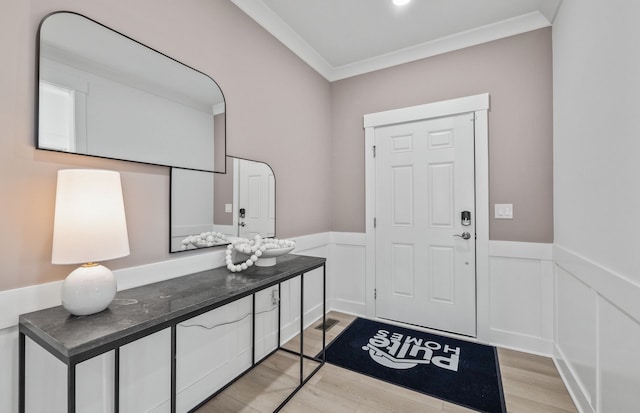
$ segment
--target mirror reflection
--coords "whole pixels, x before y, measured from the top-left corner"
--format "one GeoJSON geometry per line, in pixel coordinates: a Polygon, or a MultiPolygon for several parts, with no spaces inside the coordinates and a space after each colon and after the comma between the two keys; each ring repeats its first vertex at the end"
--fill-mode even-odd
{"type": "Polygon", "coordinates": [[[171,215],[170,236],[171,242],[170,251],[175,252],[224,245],[237,237],[250,239],[259,234],[264,237],[275,237],[275,181],[273,172],[267,164],[233,157],[227,157],[226,174],[211,173],[177,168],[171,168],[171,215]]]}
{"type": "Polygon", "coordinates": [[[38,148],[205,171],[225,172],[225,102],[221,90],[210,77],[81,15],[60,11],[45,18],[40,26],[39,51],[38,148]]]}

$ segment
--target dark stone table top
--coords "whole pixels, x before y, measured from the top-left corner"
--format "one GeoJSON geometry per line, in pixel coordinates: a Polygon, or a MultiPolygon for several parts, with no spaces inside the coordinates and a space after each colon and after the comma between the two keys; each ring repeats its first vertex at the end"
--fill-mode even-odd
{"type": "Polygon", "coordinates": [[[240,273],[232,273],[223,267],[187,275],[118,292],[115,299],[107,309],[99,313],[87,316],[74,316],[60,306],[20,315],[19,320],[19,329],[65,363],[82,361],[100,354],[127,342],[133,341],[187,319],[324,265],[326,258],[321,258],[289,254],[277,258],[277,265],[270,267],[252,267],[240,273]]]}

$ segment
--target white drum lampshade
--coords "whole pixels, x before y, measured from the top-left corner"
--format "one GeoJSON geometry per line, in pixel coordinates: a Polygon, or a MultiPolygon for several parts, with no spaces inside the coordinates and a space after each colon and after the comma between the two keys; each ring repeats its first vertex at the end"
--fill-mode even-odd
{"type": "Polygon", "coordinates": [[[52,264],[84,264],[71,273],[65,280],[62,287],[62,305],[71,313],[78,316],[96,313],[106,309],[115,296],[117,289],[115,278],[112,271],[96,262],[123,257],[130,254],[120,176],[118,172],[102,170],[71,169],[58,171],[52,254],[52,264]]]}

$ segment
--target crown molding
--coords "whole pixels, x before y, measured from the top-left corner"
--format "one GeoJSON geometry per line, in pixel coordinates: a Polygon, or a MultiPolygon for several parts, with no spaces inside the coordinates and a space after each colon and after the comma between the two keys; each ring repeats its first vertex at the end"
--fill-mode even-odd
{"type": "Polygon", "coordinates": [[[313,48],[261,0],[231,0],[237,7],[250,17],[293,52],[326,79],[330,80],[333,67],[313,48]]]}
{"type": "Polygon", "coordinates": [[[399,65],[485,43],[550,26],[549,21],[538,11],[524,15],[438,39],[351,64],[332,68],[330,81],[335,81],[399,65]]]}
{"type": "Polygon", "coordinates": [[[537,11],[434,40],[350,64],[336,67],[331,65],[313,48],[261,0],[230,0],[238,7],[326,79],[331,82],[399,65],[480,44],[551,26],[551,22],[541,12],[537,11]]]}

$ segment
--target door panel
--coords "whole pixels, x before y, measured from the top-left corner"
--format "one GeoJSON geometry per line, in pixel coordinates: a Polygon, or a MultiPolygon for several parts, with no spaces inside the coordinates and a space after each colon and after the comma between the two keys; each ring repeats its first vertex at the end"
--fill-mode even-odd
{"type": "Polygon", "coordinates": [[[475,240],[474,123],[472,114],[454,116],[375,128],[376,162],[376,313],[378,317],[474,336],[476,311],[475,296],[475,240]],[[461,211],[471,211],[471,226],[462,226],[461,211]],[[456,237],[466,231],[472,235],[468,238],[456,237]]]}
{"type": "Polygon", "coordinates": [[[393,294],[410,297],[414,295],[414,290],[413,281],[414,277],[413,262],[413,245],[394,244],[392,247],[392,262],[393,294]]]}

